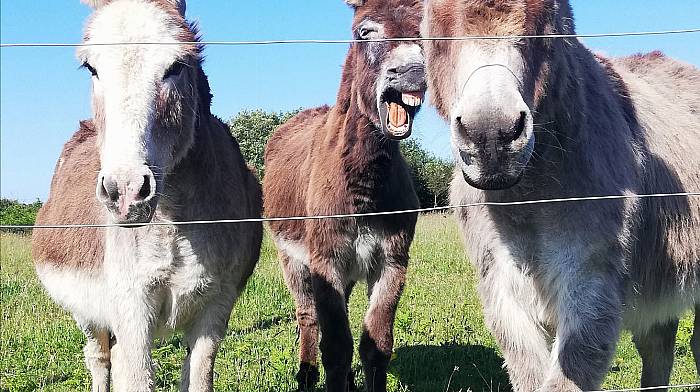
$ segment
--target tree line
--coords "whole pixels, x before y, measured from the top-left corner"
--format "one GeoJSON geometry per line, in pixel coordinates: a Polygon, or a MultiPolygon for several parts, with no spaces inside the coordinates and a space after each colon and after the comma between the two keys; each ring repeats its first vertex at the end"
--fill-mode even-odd
{"type": "MultiPolygon", "coordinates": [[[[448,161],[435,156],[426,150],[413,138],[400,143],[402,153],[409,165],[416,190],[422,207],[445,206],[448,201],[448,190],[452,172],[452,164],[448,161]]],[[[244,157],[249,165],[255,169],[260,179],[264,176],[264,150],[268,139],[277,127],[296,114],[299,110],[287,112],[269,112],[261,110],[252,110],[241,112],[229,120],[228,125],[231,132],[237,139],[244,157]]],[[[39,200],[32,203],[25,203],[3,197],[0,201],[0,224],[7,225],[34,225],[37,213],[42,204],[39,200]]]]}
{"type": "MultiPolygon", "coordinates": [[[[448,191],[453,169],[451,162],[440,158],[424,149],[414,138],[400,142],[400,149],[409,166],[421,207],[426,208],[446,205],[448,201],[448,191]]],[[[264,150],[268,139],[277,127],[295,115],[299,111],[281,112],[269,112],[261,110],[241,111],[227,123],[232,133],[237,139],[243,155],[250,166],[254,167],[260,179],[264,177],[264,150]]]]}

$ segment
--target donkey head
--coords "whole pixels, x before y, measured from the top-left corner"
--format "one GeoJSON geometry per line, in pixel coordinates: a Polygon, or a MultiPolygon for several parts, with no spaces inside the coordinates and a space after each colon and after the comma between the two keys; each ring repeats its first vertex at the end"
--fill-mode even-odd
{"type": "Polygon", "coordinates": [[[122,0],[106,1],[92,0],[87,2],[96,9],[87,25],[84,42],[91,45],[81,47],[77,54],[84,68],[92,74],[92,101],[94,120],[98,131],[101,167],[96,186],[96,197],[107,207],[116,223],[143,223],[151,220],[163,189],[166,175],[187,153],[193,142],[200,100],[210,99],[198,95],[198,81],[202,78],[200,48],[194,44],[148,45],[131,44],[123,45],[103,45],[107,43],[164,42],[193,42],[197,40],[196,31],[184,20],[185,0],[122,0]]]}
{"type": "Polygon", "coordinates": [[[348,66],[345,70],[354,85],[360,110],[388,137],[397,140],[408,137],[411,132],[414,118],[422,103],[426,87],[424,57],[422,49],[418,43],[411,41],[390,42],[372,41],[384,38],[408,38],[419,37],[419,27],[422,14],[422,2],[418,0],[345,0],[355,8],[353,27],[355,39],[369,41],[353,44],[350,49],[348,66]]]}
{"type": "MultiPolygon", "coordinates": [[[[453,153],[466,181],[472,186],[483,189],[504,189],[517,184],[530,160],[535,144],[533,115],[537,110],[549,72],[553,47],[562,41],[547,39],[507,39],[501,40],[428,41],[424,44],[428,60],[428,72],[432,97],[440,114],[450,122],[453,153]]],[[[570,22],[570,8],[566,1],[546,0],[428,0],[421,29],[425,37],[540,35],[573,32],[573,27],[564,24],[570,22]]]]}

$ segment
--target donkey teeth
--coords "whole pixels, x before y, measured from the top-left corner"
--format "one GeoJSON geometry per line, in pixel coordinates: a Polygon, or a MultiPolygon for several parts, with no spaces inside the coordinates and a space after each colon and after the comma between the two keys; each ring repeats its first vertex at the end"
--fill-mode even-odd
{"type": "Polygon", "coordinates": [[[389,104],[389,111],[388,115],[389,119],[389,122],[393,127],[398,128],[405,125],[408,119],[408,115],[404,108],[398,104],[393,102],[389,104]]]}
{"type": "Polygon", "coordinates": [[[423,93],[417,92],[410,92],[408,93],[402,93],[402,102],[407,105],[409,106],[416,107],[421,105],[422,103],[423,97],[423,93]]]}

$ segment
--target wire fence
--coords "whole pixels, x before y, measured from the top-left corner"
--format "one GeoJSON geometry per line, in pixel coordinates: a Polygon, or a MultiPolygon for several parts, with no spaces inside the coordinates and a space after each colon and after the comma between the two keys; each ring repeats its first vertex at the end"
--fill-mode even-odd
{"type": "MultiPolygon", "coordinates": [[[[501,202],[482,202],[405,210],[362,213],[322,215],[312,216],[269,217],[234,219],[176,221],[159,221],[135,224],[79,224],[11,225],[0,225],[0,229],[58,229],[81,228],[98,228],[144,226],[225,224],[309,220],[358,218],[405,214],[425,213],[479,207],[507,207],[591,201],[597,202],[618,200],[684,197],[699,197],[700,192],[682,192],[678,193],[636,194],[576,197],[517,201],[501,202]]],[[[700,28],[649,31],[576,34],[477,36],[396,38],[387,38],[363,40],[355,39],[302,39],[215,41],[177,42],[98,42],[86,43],[50,42],[30,42],[0,43],[0,48],[43,48],[140,45],[196,45],[219,46],[256,46],[279,45],[330,44],[344,44],[386,42],[445,41],[549,39],[625,37],[671,35],[700,33],[700,28]]],[[[600,390],[587,392],[621,392],[644,391],[662,389],[700,388],[700,382],[691,384],[669,385],[652,387],[600,390]]]]}
{"type": "Polygon", "coordinates": [[[188,41],[166,42],[145,41],[139,42],[105,42],[59,43],[37,42],[15,43],[0,43],[0,48],[55,47],[115,46],[136,45],[176,45],[241,46],[283,45],[298,44],[340,44],[386,42],[440,41],[492,40],[552,39],[577,38],[597,38],[670,35],[700,33],[700,28],[648,31],[577,34],[516,35],[481,36],[477,35],[463,36],[383,38],[362,40],[358,39],[301,39],[218,41],[188,41]]]}
{"type": "Polygon", "coordinates": [[[668,385],[661,386],[645,387],[618,389],[599,390],[593,391],[585,391],[588,392],[624,392],[643,391],[658,390],[669,389],[692,388],[700,388],[700,383],[694,383],[690,384],[668,385]]]}
{"type": "Polygon", "coordinates": [[[132,227],[150,226],[222,224],[289,221],[357,218],[433,212],[463,208],[484,207],[500,207],[534,205],[590,201],[661,198],[678,197],[700,197],[700,192],[682,192],[678,193],[636,194],[597,196],[560,198],[503,202],[482,202],[415,209],[361,213],[338,214],[307,216],[270,217],[232,219],[204,220],[178,221],[159,221],[144,223],[122,224],[111,223],[107,224],[57,224],[35,225],[0,225],[0,229],[54,229],[87,228],[132,227]]]}

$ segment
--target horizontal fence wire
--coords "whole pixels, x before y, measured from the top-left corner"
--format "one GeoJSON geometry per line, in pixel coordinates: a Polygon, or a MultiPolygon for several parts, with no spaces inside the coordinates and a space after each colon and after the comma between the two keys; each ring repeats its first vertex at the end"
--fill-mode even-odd
{"type": "Polygon", "coordinates": [[[574,202],[633,199],[665,198],[674,197],[700,197],[700,192],[683,192],[678,193],[634,194],[561,198],[504,202],[481,202],[425,208],[403,210],[360,213],[307,216],[277,217],[207,220],[175,221],[160,221],[144,223],[132,223],[118,224],[114,223],[100,224],[58,224],[36,225],[0,225],[0,229],[55,229],[88,228],[130,227],[157,226],[219,224],[251,223],[289,221],[356,218],[421,213],[443,211],[464,208],[483,207],[488,206],[499,207],[533,205],[574,202]]]}
{"type": "Polygon", "coordinates": [[[622,37],[668,35],[700,33],[700,28],[685,29],[629,32],[574,34],[519,35],[477,36],[431,37],[397,38],[384,38],[363,40],[357,39],[285,39],[275,40],[203,41],[165,42],[106,42],[84,43],[44,43],[40,42],[30,43],[0,43],[0,48],[41,47],[74,47],[99,46],[146,45],[176,45],[241,46],[283,45],[296,44],[342,44],[383,42],[424,41],[455,41],[478,40],[510,40],[533,39],[590,38],[622,37]]]}
{"type": "Polygon", "coordinates": [[[622,389],[595,390],[597,391],[584,391],[587,392],[626,392],[641,391],[645,391],[661,389],[669,389],[692,388],[700,388],[700,383],[694,383],[690,384],[668,385],[661,386],[647,387],[630,388],[622,389]]]}

